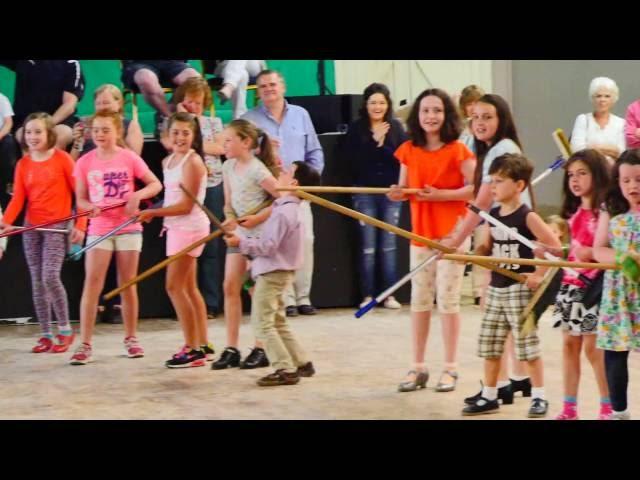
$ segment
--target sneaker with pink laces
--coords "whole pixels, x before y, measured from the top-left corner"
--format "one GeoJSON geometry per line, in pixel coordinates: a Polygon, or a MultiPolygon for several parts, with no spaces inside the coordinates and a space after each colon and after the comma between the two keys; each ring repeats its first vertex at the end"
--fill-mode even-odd
{"type": "Polygon", "coordinates": [[[611,404],[601,404],[600,411],[598,416],[598,420],[611,420],[612,418],[613,412],[611,404]]]}
{"type": "Polygon", "coordinates": [[[172,358],[177,358],[183,355],[189,351],[190,349],[187,345],[183,345],[179,351],[172,356],[172,358]]]}
{"type": "Polygon", "coordinates": [[[144,351],[143,347],[139,344],[138,340],[135,336],[131,336],[124,339],[124,343],[128,358],[139,358],[144,357],[144,351]]]}
{"type": "Polygon", "coordinates": [[[579,420],[576,409],[568,408],[564,408],[555,418],[555,420],[579,420]]]}
{"type": "Polygon", "coordinates": [[[85,343],[81,343],[79,347],[76,350],[74,354],[71,358],[70,365],[84,365],[93,361],[92,356],[92,348],[90,344],[85,343]]]}

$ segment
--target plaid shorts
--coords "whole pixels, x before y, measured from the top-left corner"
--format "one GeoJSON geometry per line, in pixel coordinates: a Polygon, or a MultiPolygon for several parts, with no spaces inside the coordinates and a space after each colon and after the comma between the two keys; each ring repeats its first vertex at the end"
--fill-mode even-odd
{"type": "Polygon", "coordinates": [[[505,342],[510,329],[513,333],[516,356],[518,360],[525,361],[534,360],[540,356],[539,339],[535,328],[530,334],[523,338],[518,337],[521,325],[520,316],[532,296],[532,291],[524,284],[516,283],[508,287],[500,288],[489,286],[487,292],[486,308],[481,327],[478,346],[478,356],[485,358],[498,358],[503,354],[505,342]]]}

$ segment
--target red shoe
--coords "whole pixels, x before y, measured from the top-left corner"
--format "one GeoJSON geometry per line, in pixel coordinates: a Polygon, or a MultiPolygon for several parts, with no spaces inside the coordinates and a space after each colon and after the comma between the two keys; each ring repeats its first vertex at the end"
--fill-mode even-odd
{"type": "Polygon", "coordinates": [[[54,344],[51,350],[51,353],[63,353],[67,351],[72,344],[75,338],[75,333],[73,332],[69,335],[63,335],[59,334],[56,336],[57,344],[54,344]]]}
{"type": "Polygon", "coordinates": [[[41,337],[38,341],[38,343],[32,348],[32,352],[35,353],[42,353],[47,352],[51,350],[53,346],[53,342],[52,339],[45,337],[41,337]]]}

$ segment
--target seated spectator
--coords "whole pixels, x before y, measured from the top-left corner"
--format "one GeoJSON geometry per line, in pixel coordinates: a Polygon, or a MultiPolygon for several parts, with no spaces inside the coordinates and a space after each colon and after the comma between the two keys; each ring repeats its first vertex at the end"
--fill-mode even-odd
{"type": "MultiPolygon", "coordinates": [[[[123,137],[121,140],[122,146],[130,150],[134,151],[137,155],[141,155],[144,142],[144,137],[139,122],[135,118],[131,120],[124,118],[124,101],[122,93],[117,86],[110,84],[104,84],[96,89],[94,93],[94,108],[96,112],[101,111],[106,111],[118,113],[123,117],[123,137]]],[[[91,132],[89,126],[89,117],[85,117],[75,124],[73,128],[73,135],[74,141],[71,154],[74,160],[83,155],[96,148],[91,136],[91,132]]]]}
{"type": "MultiPolygon", "coordinates": [[[[351,177],[355,186],[370,187],[387,187],[398,180],[400,165],[394,154],[395,150],[408,139],[400,122],[393,118],[392,102],[388,88],[381,83],[373,83],[364,90],[362,106],[360,110],[360,118],[350,125],[345,140],[345,148],[351,169],[351,177]]],[[[387,288],[397,282],[397,269],[396,236],[367,224],[360,223],[359,279],[363,301],[361,306],[368,304],[376,293],[376,263],[382,265],[383,287],[387,288]]],[[[373,194],[354,194],[353,199],[354,208],[360,212],[396,226],[399,222],[402,203],[389,200],[386,196],[373,194]]],[[[385,308],[401,308],[393,296],[388,296],[384,303],[385,308]]]]}
{"type": "Polygon", "coordinates": [[[216,66],[215,75],[223,77],[223,87],[217,92],[220,96],[222,105],[231,98],[233,109],[233,119],[239,118],[247,111],[246,100],[246,89],[249,83],[250,77],[256,77],[263,70],[267,68],[265,60],[223,60],[216,66]]]}
{"type": "Polygon", "coordinates": [[[78,102],[83,98],[85,83],[80,64],[78,60],[17,60],[15,61],[2,61],[2,64],[16,73],[14,101],[14,107],[15,114],[13,127],[16,132],[16,140],[20,143],[22,136],[22,124],[27,116],[34,112],[46,112],[52,116],[55,126],[54,130],[57,138],[55,148],[64,149],[72,142],[72,126],[77,122],[76,111],[78,102]]]}
{"type": "Polygon", "coordinates": [[[612,79],[605,77],[597,77],[592,80],[589,88],[589,92],[593,107],[593,113],[580,114],[576,119],[571,138],[571,147],[574,152],[588,148],[592,148],[600,151],[612,165],[620,154],[626,149],[624,133],[625,124],[623,119],[610,112],[620,96],[617,84],[612,79]]]}
{"type": "Polygon", "coordinates": [[[126,88],[140,91],[146,102],[154,108],[160,116],[157,123],[162,124],[173,112],[165,97],[163,90],[163,85],[171,84],[178,86],[189,78],[201,76],[198,72],[189,65],[186,60],[123,60],[122,81],[126,88]]]}
{"type": "Polygon", "coordinates": [[[10,132],[13,125],[13,117],[14,113],[8,98],[0,93],[0,204],[6,205],[10,199],[7,189],[8,185],[12,182],[14,169],[17,157],[16,144],[10,132]]]}

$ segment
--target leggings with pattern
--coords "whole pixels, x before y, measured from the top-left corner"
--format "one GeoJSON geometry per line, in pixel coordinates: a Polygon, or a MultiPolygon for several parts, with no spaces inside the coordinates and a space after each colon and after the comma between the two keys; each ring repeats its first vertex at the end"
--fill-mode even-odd
{"type": "MultiPolygon", "coordinates": [[[[52,333],[51,320],[51,309],[55,313],[59,329],[69,329],[69,312],[67,294],[61,279],[61,271],[67,248],[65,234],[61,233],[33,231],[22,233],[24,253],[30,271],[34,306],[43,334],[48,335],[52,333]]],[[[65,228],[67,224],[54,224],[49,228],[65,228]]]]}

